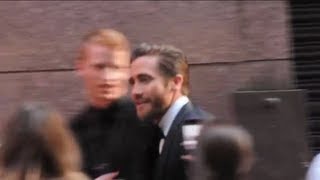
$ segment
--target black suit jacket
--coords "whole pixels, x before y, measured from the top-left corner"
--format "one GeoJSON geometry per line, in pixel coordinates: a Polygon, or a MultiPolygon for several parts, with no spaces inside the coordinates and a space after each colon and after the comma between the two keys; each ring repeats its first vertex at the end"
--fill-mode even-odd
{"type": "Polygon", "coordinates": [[[194,120],[203,121],[207,120],[211,120],[215,117],[189,102],[185,105],[182,108],[174,120],[170,128],[167,136],[164,143],[162,153],[158,158],[156,164],[154,174],[154,180],[187,180],[187,174],[186,170],[187,162],[181,159],[181,155],[185,155],[185,151],[181,143],[183,141],[182,134],[182,127],[187,121],[194,120]]]}

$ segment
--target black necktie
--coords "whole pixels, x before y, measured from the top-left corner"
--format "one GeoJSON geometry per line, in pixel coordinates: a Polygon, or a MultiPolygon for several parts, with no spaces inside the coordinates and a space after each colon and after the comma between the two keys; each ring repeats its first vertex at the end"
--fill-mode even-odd
{"type": "Polygon", "coordinates": [[[155,129],[154,143],[153,150],[154,158],[155,162],[153,170],[153,173],[152,173],[155,180],[162,180],[162,170],[160,162],[161,161],[159,151],[160,140],[165,137],[161,128],[157,126],[155,129]]]}

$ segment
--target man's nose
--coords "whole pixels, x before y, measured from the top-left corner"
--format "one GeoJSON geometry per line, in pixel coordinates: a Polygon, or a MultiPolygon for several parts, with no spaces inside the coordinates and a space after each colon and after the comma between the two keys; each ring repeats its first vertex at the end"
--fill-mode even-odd
{"type": "Polygon", "coordinates": [[[138,85],[132,85],[131,90],[131,95],[134,97],[140,97],[141,96],[143,91],[142,92],[142,88],[138,85]]]}
{"type": "Polygon", "coordinates": [[[103,70],[102,76],[103,80],[108,82],[109,81],[113,81],[118,79],[118,73],[115,71],[109,68],[107,68],[103,70]]]}

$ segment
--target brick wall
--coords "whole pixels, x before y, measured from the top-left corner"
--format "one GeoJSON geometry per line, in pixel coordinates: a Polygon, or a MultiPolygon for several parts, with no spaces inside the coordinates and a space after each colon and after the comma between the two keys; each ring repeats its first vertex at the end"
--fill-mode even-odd
{"type": "Polygon", "coordinates": [[[73,70],[73,63],[79,43],[81,37],[89,31],[106,27],[118,29],[126,34],[134,45],[143,42],[170,43],[179,47],[187,53],[191,66],[191,97],[194,101],[213,113],[219,118],[231,120],[235,117],[233,107],[232,93],[236,90],[254,83],[254,79],[258,79],[267,76],[269,80],[281,83],[287,86],[292,84],[289,19],[286,1],[188,1],[184,2],[152,1],[87,2],[81,1],[76,2],[50,1],[37,2],[27,1],[6,2],[2,1],[0,5],[0,78],[1,82],[0,95],[0,110],[3,120],[21,102],[27,100],[41,100],[50,102],[68,117],[72,116],[84,103],[83,91],[81,83],[73,70]]]}

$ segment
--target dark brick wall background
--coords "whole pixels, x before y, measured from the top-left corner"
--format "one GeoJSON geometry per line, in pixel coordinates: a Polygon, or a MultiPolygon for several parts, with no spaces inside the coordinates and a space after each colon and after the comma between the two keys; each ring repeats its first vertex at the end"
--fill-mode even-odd
{"type": "Polygon", "coordinates": [[[48,101],[69,118],[84,105],[84,94],[80,80],[72,69],[74,59],[81,37],[89,31],[99,28],[115,28],[126,34],[134,45],[141,42],[170,43],[179,47],[187,53],[191,67],[191,98],[197,103],[220,118],[230,121],[235,118],[233,104],[232,93],[238,89],[243,88],[255,82],[254,79],[266,77],[270,80],[288,86],[292,85],[289,17],[287,10],[287,1],[188,1],[184,2],[156,1],[139,1],[99,2],[71,1],[67,2],[59,1],[15,1],[0,2],[0,79],[1,83],[0,94],[0,112],[4,120],[20,102],[27,100],[37,100],[48,101]]]}

